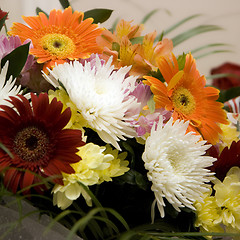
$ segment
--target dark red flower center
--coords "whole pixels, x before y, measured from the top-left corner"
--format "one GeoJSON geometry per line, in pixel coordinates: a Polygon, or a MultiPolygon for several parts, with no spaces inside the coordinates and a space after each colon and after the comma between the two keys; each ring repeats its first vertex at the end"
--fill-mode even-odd
{"type": "Polygon", "coordinates": [[[48,153],[49,147],[49,138],[47,134],[42,130],[34,126],[32,126],[24,128],[17,133],[14,139],[14,146],[13,148],[15,153],[22,159],[28,162],[35,162],[40,160],[48,153]]]}

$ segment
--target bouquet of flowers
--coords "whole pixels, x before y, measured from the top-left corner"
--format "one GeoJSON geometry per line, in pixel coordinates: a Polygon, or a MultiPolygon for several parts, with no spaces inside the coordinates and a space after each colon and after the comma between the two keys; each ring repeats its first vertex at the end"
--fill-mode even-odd
{"type": "MultiPolygon", "coordinates": [[[[110,17],[111,11],[107,9],[95,9],[85,12],[73,10],[68,1],[61,1],[63,9],[53,10],[48,14],[38,8],[36,16],[22,17],[26,24],[16,23],[0,37],[0,56],[1,62],[0,85],[0,148],[1,198],[6,207],[11,207],[11,203],[16,202],[21,206],[22,202],[28,202],[37,209],[39,216],[48,215],[51,219],[46,232],[57,222],[69,229],[67,240],[77,235],[84,239],[142,239],[197,238],[202,239],[214,236],[224,236],[237,237],[240,230],[240,162],[239,119],[240,93],[239,86],[223,90],[206,85],[206,78],[198,71],[193,53],[187,52],[177,57],[174,53],[174,47],[184,39],[183,35],[172,40],[165,37],[165,32],[158,35],[156,31],[143,35],[144,23],[136,24],[122,19],[115,24],[112,29],[105,29],[102,23],[110,17]],[[15,198],[9,202],[6,198],[11,196],[15,198]]],[[[196,28],[192,34],[219,29],[210,25],[196,28]]],[[[6,27],[7,13],[1,10],[0,15],[0,27],[6,27]]],[[[26,213],[19,221],[30,214],[26,213]]]]}

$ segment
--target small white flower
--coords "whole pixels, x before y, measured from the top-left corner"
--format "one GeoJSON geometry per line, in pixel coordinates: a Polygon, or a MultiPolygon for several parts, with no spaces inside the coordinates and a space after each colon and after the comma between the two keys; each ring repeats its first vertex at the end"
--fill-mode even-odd
{"type": "Polygon", "coordinates": [[[89,127],[96,131],[101,139],[105,142],[111,144],[120,151],[120,148],[117,142],[121,139],[125,141],[125,137],[135,137],[136,133],[131,122],[135,117],[128,113],[132,111],[130,110],[138,107],[138,105],[136,97],[129,94],[134,90],[137,77],[132,76],[126,77],[126,75],[129,71],[131,67],[124,67],[114,71],[114,66],[111,65],[112,59],[111,57],[108,61],[109,62],[103,63],[97,55],[93,65],[90,61],[83,64],[77,61],[70,63],[65,63],[57,66],[50,72],[50,76],[44,75],[44,76],[54,87],[58,87],[60,82],[61,82],[69,95],[70,99],[74,103],[84,119],[85,119],[89,127]]]}
{"type": "Polygon", "coordinates": [[[213,174],[207,169],[216,159],[208,156],[204,156],[205,152],[209,147],[209,145],[205,145],[206,141],[199,141],[200,136],[195,135],[190,132],[186,134],[186,132],[189,123],[187,122],[177,120],[174,124],[172,117],[163,128],[162,118],[161,118],[157,127],[153,126],[150,135],[146,141],[145,150],[142,157],[145,163],[145,167],[148,171],[148,178],[152,183],[152,191],[154,192],[157,204],[161,217],[164,217],[164,208],[165,204],[163,198],[166,198],[169,203],[179,212],[180,208],[185,206],[192,209],[196,209],[192,205],[196,200],[201,201],[204,193],[209,190],[206,183],[210,181],[213,174]]]}
{"type": "Polygon", "coordinates": [[[12,80],[12,75],[6,82],[6,77],[8,69],[8,62],[6,62],[4,66],[1,70],[0,77],[0,105],[6,105],[11,106],[11,104],[6,100],[10,100],[9,96],[16,96],[17,94],[21,94],[22,91],[20,91],[21,87],[22,86],[17,86],[15,85],[16,81],[16,79],[12,80]]]}

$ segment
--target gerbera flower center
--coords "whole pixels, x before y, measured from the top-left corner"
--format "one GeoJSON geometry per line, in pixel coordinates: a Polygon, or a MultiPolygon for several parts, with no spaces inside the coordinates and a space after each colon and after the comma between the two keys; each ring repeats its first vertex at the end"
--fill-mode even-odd
{"type": "Polygon", "coordinates": [[[21,158],[26,161],[31,162],[35,162],[44,157],[48,151],[49,141],[49,139],[46,133],[40,129],[34,126],[30,126],[32,127],[28,127],[24,128],[17,133],[14,139],[14,146],[13,148],[16,154],[21,158]]]}
{"type": "Polygon", "coordinates": [[[172,101],[174,105],[175,108],[184,114],[188,115],[192,113],[195,109],[196,105],[195,100],[193,96],[189,90],[185,88],[181,87],[174,90],[172,97],[172,101]]]}
{"type": "Polygon", "coordinates": [[[44,50],[48,51],[51,55],[55,55],[61,58],[65,58],[71,54],[75,51],[75,45],[72,39],[67,36],[63,34],[53,33],[55,34],[48,34],[41,38],[41,44],[44,50]]]}

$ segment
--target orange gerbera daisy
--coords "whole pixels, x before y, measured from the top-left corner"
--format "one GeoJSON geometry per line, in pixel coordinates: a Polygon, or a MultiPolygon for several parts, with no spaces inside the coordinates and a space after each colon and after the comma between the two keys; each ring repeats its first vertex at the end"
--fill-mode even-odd
{"type": "Polygon", "coordinates": [[[99,28],[97,24],[93,24],[93,18],[88,18],[83,21],[84,13],[76,11],[72,12],[72,8],[68,7],[63,12],[60,10],[52,10],[48,18],[44,13],[40,12],[38,16],[27,17],[23,16],[23,19],[29,26],[19,23],[14,23],[9,34],[12,35],[18,35],[23,42],[27,39],[32,39],[33,48],[30,49],[30,53],[36,57],[38,63],[45,63],[43,68],[50,67],[54,67],[56,62],[61,64],[67,60],[73,60],[81,58],[88,58],[93,53],[101,53],[102,49],[96,43],[96,38],[101,35],[103,29],[99,28]]]}
{"type": "Polygon", "coordinates": [[[145,84],[149,85],[154,95],[154,99],[156,108],[160,108],[164,107],[166,110],[173,111],[173,115],[174,120],[179,119],[187,120],[190,122],[188,131],[194,131],[198,134],[200,133],[209,143],[216,144],[220,140],[218,136],[221,130],[217,123],[227,124],[226,115],[225,111],[222,109],[223,105],[222,103],[216,101],[219,96],[219,91],[212,87],[205,87],[206,81],[205,77],[200,75],[196,67],[195,59],[193,58],[191,54],[186,55],[185,65],[183,70],[179,70],[179,66],[176,58],[172,53],[172,58],[165,57],[161,57],[158,62],[158,67],[167,85],[166,85],[156,78],[149,76],[145,76],[145,84]]]}

